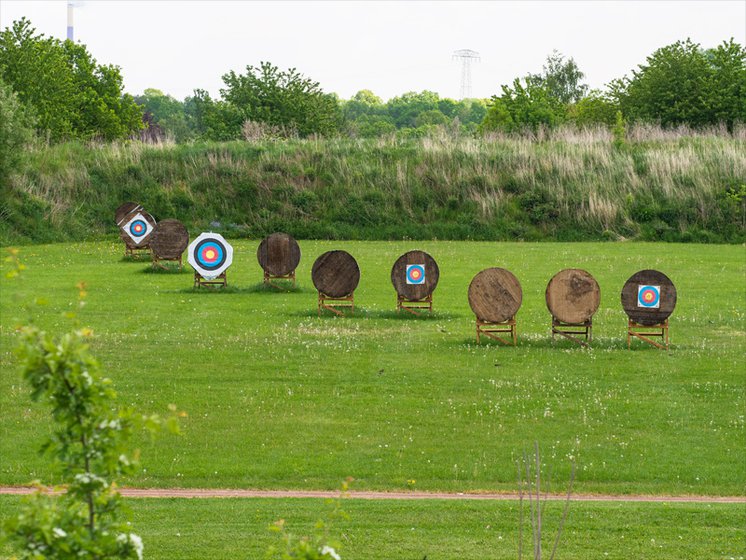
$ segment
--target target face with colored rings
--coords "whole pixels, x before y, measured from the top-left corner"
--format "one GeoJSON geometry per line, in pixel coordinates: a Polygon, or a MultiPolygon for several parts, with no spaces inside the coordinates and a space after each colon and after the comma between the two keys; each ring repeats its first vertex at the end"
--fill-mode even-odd
{"type": "Polygon", "coordinates": [[[646,285],[638,285],[638,307],[652,309],[656,309],[660,307],[660,286],[646,285]]]}
{"type": "Polygon", "coordinates": [[[419,285],[425,283],[425,264],[410,264],[406,266],[406,283],[412,285],[419,285]]]}
{"type": "Polygon", "coordinates": [[[207,280],[211,280],[217,277],[225,271],[232,263],[233,250],[231,246],[221,235],[213,233],[202,233],[188,246],[188,261],[198,274],[207,280]]]}
{"type": "Polygon", "coordinates": [[[132,219],[123,226],[123,229],[126,233],[136,244],[140,244],[153,230],[152,225],[146,220],[142,214],[137,213],[132,219]]]}

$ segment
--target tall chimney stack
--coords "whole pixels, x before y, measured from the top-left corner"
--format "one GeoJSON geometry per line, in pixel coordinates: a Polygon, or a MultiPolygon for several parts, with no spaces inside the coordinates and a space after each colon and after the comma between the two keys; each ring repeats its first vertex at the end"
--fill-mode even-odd
{"type": "Polygon", "coordinates": [[[72,2],[68,2],[67,7],[67,39],[74,41],[73,18],[73,11],[74,7],[72,2]]]}

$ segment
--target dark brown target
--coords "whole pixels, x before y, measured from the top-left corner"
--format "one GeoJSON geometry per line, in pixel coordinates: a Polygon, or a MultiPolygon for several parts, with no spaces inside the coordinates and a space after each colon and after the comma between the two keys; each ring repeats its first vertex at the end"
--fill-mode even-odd
{"type": "Polygon", "coordinates": [[[143,208],[140,204],[133,202],[125,202],[116,209],[115,214],[115,221],[118,227],[121,227],[127,222],[123,220],[127,215],[137,210],[143,210],[143,208]]]}
{"type": "Polygon", "coordinates": [[[118,222],[119,226],[119,234],[120,238],[125,244],[128,249],[144,249],[149,247],[149,243],[155,230],[142,238],[139,243],[136,243],[134,239],[127,233],[125,226],[134,218],[139,214],[154,229],[156,225],[156,222],[152,215],[146,211],[139,205],[135,205],[134,210],[127,214],[118,222]]]}
{"type": "Polygon", "coordinates": [[[557,273],[550,281],[546,289],[546,304],[553,317],[565,323],[583,323],[591,318],[598,308],[600,303],[600,287],[591,274],[584,270],[578,269],[566,269],[557,273]]]}
{"type": "Polygon", "coordinates": [[[394,264],[391,271],[391,281],[397,294],[410,301],[419,301],[431,295],[436,288],[439,280],[439,269],[437,263],[428,253],[418,250],[412,250],[400,256],[394,264]]]}
{"type": "Polygon", "coordinates": [[[622,307],[631,320],[641,325],[650,326],[663,323],[673,312],[677,301],[677,291],[672,281],[664,273],[654,270],[642,270],[630,277],[623,287],[621,294],[622,307]]]}
{"type": "Polygon", "coordinates": [[[189,237],[187,229],[180,221],[173,219],[167,219],[158,223],[150,238],[149,245],[155,256],[160,259],[179,259],[189,244],[189,237]]]}
{"type": "Polygon", "coordinates": [[[333,298],[340,298],[352,294],[358,285],[360,278],[360,271],[355,258],[344,250],[333,250],[325,253],[318,257],[312,266],[312,281],[319,292],[333,298]]]}
{"type": "Polygon", "coordinates": [[[504,322],[514,317],[522,304],[522,288],[516,276],[506,269],[494,267],[484,270],[478,273],[471,282],[468,289],[468,299],[471,308],[479,320],[494,323],[504,322]]]}
{"type": "Polygon", "coordinates": [[[257,250],[257,258],[260,265],[268,274],[275,276],[282,276],[292,273],[297,267],[301,257],[301,253],[300,248],[296,240],[288,234],[284,233],[273,233],[262,240],[257,250]]]}

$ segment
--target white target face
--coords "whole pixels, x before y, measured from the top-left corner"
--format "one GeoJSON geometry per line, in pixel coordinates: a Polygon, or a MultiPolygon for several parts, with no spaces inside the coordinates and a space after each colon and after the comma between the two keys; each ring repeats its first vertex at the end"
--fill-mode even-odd
{"type": "Polygon", "coordinates": [[[144,217],[141,213],[137,213],[134,217],[127,222],[122,228],[129,237],[133,240],[135,244],[140,245],[152,232],[154,228],[144,217]]]}
{"type": "Polygon", "coordinates": [[[232,246],[219,234],[211,233],[202,233],[188,246],[188,261],[195,271],[206,280],[213,280],[219,276],[232,264],[233,250],[232,246]]]}
{"type": "Polygon", "coordinates": [[[425,283],[425,264],[410,264],[406,266],[406,283],[410,285],[420,285],[425,283]]]}
{"type": "Polygon", "coordinates": [[[638,299],[637,306],[642,308],[651,309],[658,309],[660,306],[660,286],[648,285],[638,285],[638,299]]]}

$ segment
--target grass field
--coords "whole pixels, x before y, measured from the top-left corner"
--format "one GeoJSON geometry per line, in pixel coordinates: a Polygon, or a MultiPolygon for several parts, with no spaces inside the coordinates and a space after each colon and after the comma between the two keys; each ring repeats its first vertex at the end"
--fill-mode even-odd
{"type": "MultiPolygon", "coordinates": [[[[48,410],[31,403],[12,354],[14,325],[27,319],[23,306],[41,297],[47,304],[31,307],[35,322],[59,333],[72,325],[63,315],[75,304],[78,281],[88,282],[87,304],[78,317],[97,333],[92,346],[118,391],[122,403],[161,413],[172,402],[187,412],[181,436],[141,442],[143,471],[124,484],[151,487],[229,487],[335,489],[346,476],[354,477],[353,489],[483,491],[516,491],[515,460],[538,440],[549,490],[564,491],[573,459],[577,465],[576,492],[718,495],[744,495],[746,480],[743,359],[746,304],[744,247],[625,243],[531,244],[456,242],[303,242],[298,291],[283,293],[263,290],[255,253],[258,241],[234,241],[235,257],[226,292],[193,292],[191,272],[152,274],[148,263],[123,261],[120,241],[23,247],[20,258],[28,268],[18,280],[1,279],[0,484],[23,484],[35,478],[54,482],[53,467],[36,453],[48,429],[48,410]],[[626,318],[619,304],[620,289],[630,274],[647,267],[663,270],[677,285],[679,302],[671,320],[672,349],[668,353],[638,344],[630,352],[625,345],[626,318]],[[492,265],[510,268],[522,282],[525,303],[519,312],[519,347],[476,346],[466,290],[475,272],[492,265]],[[543,291],[552,275],[564,267],[584,267],[598,279],[603,298],[594,322],[594,348],[589,351],[551,338],[543,291]],[[318,317],[309,268],[320,253],[342,247],[357,257],[362,273],[355,317],[318,317]],[[397,317],[389,273],[395,258],[411,248],[422,248],[437,258],[441,274],[432,318],[397,317]]],[[[562,558],[742,558],[746,553],[744,504],[683,504],[573,503],[560,549],[562,558]]],[[[343,558],[516,558],[518,517],[516,503],[348,501],[344,505],[351,518],[333,529],[345,544],[343,558]]],[[[129,500],[150,558],[256,558],[276,539],[265,528],[277,518],[287,518],[291,532],[306,534],[327,507],[320,500],[148,500],[129,500]]],[[[551,541],[560,507],[549,504],[546,536],[551,541]]],[[[0,497],[0,518],[14,510],[19,498],[0,497]]]]}
{"type": "MultiPolygon", "coordinates": [[[[518,503],[461,502],[445,501],[410,502],[343,500],[342,505],[349,518],[332,523],[330,533],[343,544],[339,550],[344,560],[396,559],[473,560],[518,558],[518,503]]],[[[634,558],[665,560],[700,559],[737,559],[746,556],[745,516],[742,505],[708,504],[572,503],[556,556],[565,560],[627,560],[634,558]]],[[[133,512],[133,524],[145,543],[145,557],[151,559],[210,560],[263,558],[268,547],[280,541],[268,528],[275,521],[285,518],[288,531],[298,536],[312,534],[314,522],[331,507],[320,500],[292,499],[285,500],[205,499],[141,499],[127,501],[133,512]]],[[[546,511],[543,548],[548,559],[561,513],[561,504],[549,504],[546,511]]],[[[17,506],[19,499],[0,495],[0,518],[17,506]]],[[[531,558],[530,529],[524,528],[524,558],[531,558]]]]}
{"type": "Polygon", "coordinates": [[[30,403],[11,354],[19,303],[43,296],[49,303],[33,311],[39,324],[56,331],[70,327],[63,315],[77,296],[75,282],[86,280],[90,291],[80,320],[96,332],[93,348],[125,403],[157,413],[173,402],[188,413],[181,437],[141,443],[144,470],[126,484],[143,486],[294,488],[334,489],[346,476],[354,476],[356,489],[401,489],[469,491],[515,490],[515,459],[538,440],[548,474],[561,488],[568,479],[571,460],[577,462],[577,492],[742,495],[746,478],[744,454],[744,247],[649,244],[519,244],[444,242],[303,242],[298,292],[270,293],[257,286],[262,274],[255,257],[256,241],[238,241],[226,293],[193,292],[191,274],[149,274],[147,263],[121,261],[122,245],[112,242],[24,247],[21,257],[28,267],[21,280],[2,280],[2,372],[0,391],[0,484],[20,484],[35,478],[53,480],[48,462],[36,452],[46,432],[48,410],[30,403]],[[667,353],[637,344],[631,352],[626,349],[626,318],[619,304],[620,287],[631,274],[647,266],[665,271],[676,284],[680,300],[671,322],[673,349],[667,353]],[[519,347],[476,346],[466,291],[473,274],[493,264],[511,268],[523,284],[524,303],[519,313],[519,347]],[[595,318],[594,349],[588,352],[567,342],[551,343],[544,291],[548,278],[566,266],[588,269],[600,283],[603,301],[595,318]],[[359,312],[350,318],[316,317],[316,296],[308,273],[315,257],[330,248],[345,248],[357,257],[363,274],[356,296],[359,312]],[[429,251],[440,264],[441,281],[435,293],[435,316],[422,319],[395,316],[395,295],[388,278],[392,263],[402,252],[417,247],[429,251]]]}

